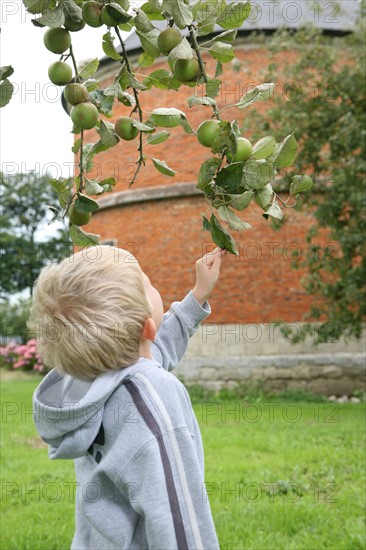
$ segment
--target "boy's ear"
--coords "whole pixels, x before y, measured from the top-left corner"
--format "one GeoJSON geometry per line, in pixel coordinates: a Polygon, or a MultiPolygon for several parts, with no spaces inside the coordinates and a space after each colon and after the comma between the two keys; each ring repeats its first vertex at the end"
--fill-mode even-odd
{"type": "Polygon", "coordinates": [[[157,329],[156,331],[156,326],[155,322],[152,318],[148,318],[145,322],[142,335],[143,338],[148,340],[153,341],[155,340],[157,329]]]}

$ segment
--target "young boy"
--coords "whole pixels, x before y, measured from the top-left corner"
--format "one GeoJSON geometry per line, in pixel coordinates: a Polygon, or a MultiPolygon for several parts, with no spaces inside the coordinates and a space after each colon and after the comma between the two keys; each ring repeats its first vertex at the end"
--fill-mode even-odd
{"type": "Polygon", "coordinates": [[[196,262],[196,285],[181,302],[174,302],[164,315],[161,297],[132,255],[125,250],[107,246],[98,246],[84,250],[57,264],[52,264],[43,269],[34,288],[31,322],[37,333],[39,351],[45,364],[54,367],[35,391],[33,398],[35,424],[43,440],[49,444],[49,458],[54,459],[74,459],[76,474],[76,529],[71,548],[76,550],[143,549],[169,550],[200,549],[214,550],[219,548],[204,482],[204,460],[201,436],[188,394],[182,383],[170,372],[184,355],[189,339],[211,310],[207,301],[219,277],[221,258],[226,252],[218,248],[196,262]]]}

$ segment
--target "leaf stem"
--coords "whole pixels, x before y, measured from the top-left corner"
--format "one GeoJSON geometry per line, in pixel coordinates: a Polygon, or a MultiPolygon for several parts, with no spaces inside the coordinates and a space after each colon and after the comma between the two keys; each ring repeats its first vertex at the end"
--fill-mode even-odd
{"type": "MultiPolygon", "coordinates": [[[[197,34],[194,25],[189,25],[188,27],[192,43],[192,46],[197,56],[198,62],[199,62],[200,70],[206,85],[207,86],[209,79],[205,69],[205,65],[198,45],[197,38],[197,34]]],[[[212,107],[213,112],[217,120],[221,120],[221,117],[217,107],[216,102],[212,107]]],[[[207,93],[207,88],[206,91],[207,93]]]]}

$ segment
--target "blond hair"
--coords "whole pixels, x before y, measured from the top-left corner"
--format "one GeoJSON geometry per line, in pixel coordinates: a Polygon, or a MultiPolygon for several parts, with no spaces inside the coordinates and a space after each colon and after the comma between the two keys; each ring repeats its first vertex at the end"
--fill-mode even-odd
{"type": "Polygon", "coordinates": [[[98,245],[86,248],[57,264],[50,264],[41,271],[34,288],[29,325],[36,334],[38,349],[43,361],[47,366],[81,379],[90,380],[109,370],[128,366],[136,362],[139,356],[139,347],[145,320],[152,315],[151,306],[146,296],[141,269],[136,259],[126,250],[106,245],[98,245]]]}

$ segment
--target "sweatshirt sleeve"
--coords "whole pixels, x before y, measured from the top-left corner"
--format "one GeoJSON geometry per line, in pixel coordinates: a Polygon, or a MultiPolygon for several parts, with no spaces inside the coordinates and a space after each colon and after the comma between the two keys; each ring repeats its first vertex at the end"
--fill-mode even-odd
{"type": "Polygon", "coordinates": [[[211,312],[211,308],[207,301],[201,307],[191,290],[181,302],[173,302],[168,312],[164,314],[162,323],[158,331],[156,338],[151,347],[153,358],[167,370],[173,370],[183,356],[187,348],[189,339],[197,330],[200,324],[211,312]]]}
{"type": "Polygon", "coordinates": [[[189,430],[180,428],[152,440],[144,446],[134,458],[119,480],[119,485],[122,491],[124,487],[134,487],[133,498],[129,498],[131,506],[143,519],[148,549],[159,550],[166,547],[170,550],[219,550],[219,545],[214,525],[209,502],[195,448],[195,443],[189,430]]]}

